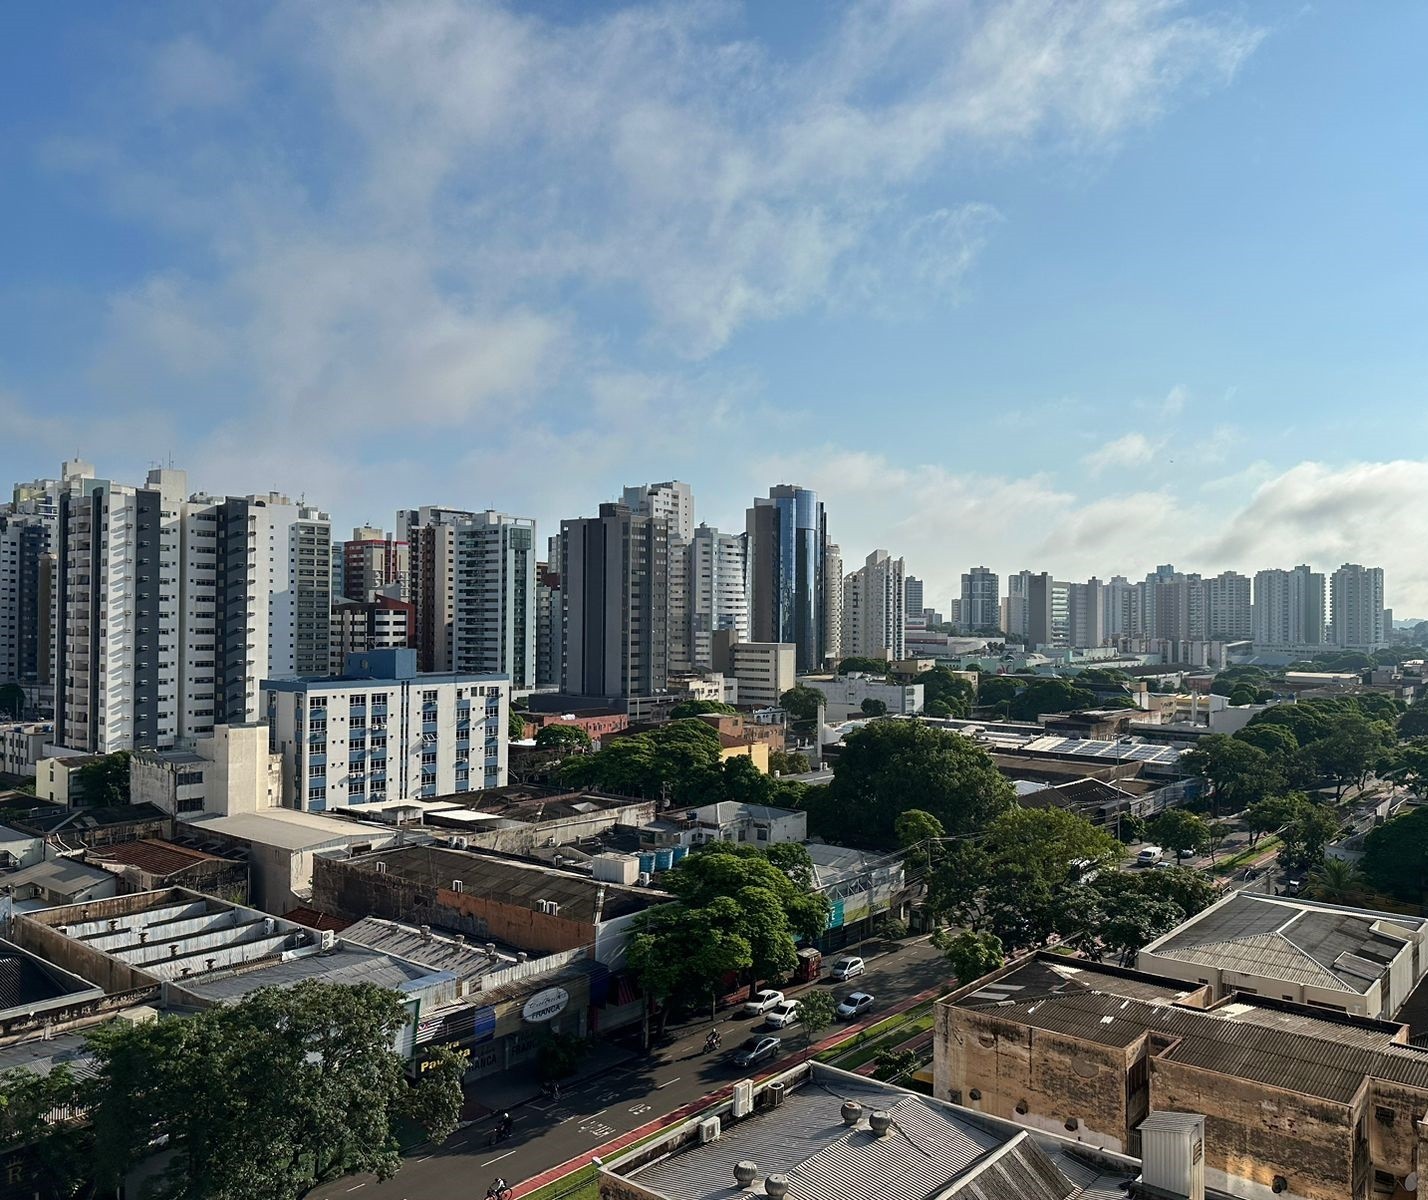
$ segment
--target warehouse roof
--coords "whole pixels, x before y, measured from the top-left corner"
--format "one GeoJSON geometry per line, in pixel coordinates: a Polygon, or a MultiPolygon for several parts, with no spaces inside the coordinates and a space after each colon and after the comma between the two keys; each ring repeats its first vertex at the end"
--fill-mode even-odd
{"type": "Polygon", "coordinates": [[[1388,974],[1393,960],[1413,941],[1426,922],[1420,918],[1238,891],[1190,919],[1141,951],[1143,955],[1167,958],[1248,975],[1254,975],[1362,995],[1388,974]]]}

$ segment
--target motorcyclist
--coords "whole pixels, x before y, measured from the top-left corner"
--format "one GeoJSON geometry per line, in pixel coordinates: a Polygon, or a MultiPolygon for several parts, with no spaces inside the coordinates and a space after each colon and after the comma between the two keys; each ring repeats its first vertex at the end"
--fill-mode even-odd
{"type": "Polygon", "coordinates": [[[721,1042],[721,1036],[717,1030],[711,1030],[706,1038],[705,1045],[705,1052],[707,1053],[718,1049],[721,1042]]]}

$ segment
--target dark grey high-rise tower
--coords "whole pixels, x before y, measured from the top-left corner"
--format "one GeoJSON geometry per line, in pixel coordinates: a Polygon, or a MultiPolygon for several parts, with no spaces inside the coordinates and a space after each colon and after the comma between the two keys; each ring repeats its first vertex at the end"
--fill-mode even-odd
{"type": "Polygon", "coordinates": [[[827,645],[824,562],[827,534],[824,508],[814,491],[792,485],[771,487],[768,498],[758,498],[747,512],[748,558],[751,587],[752,641],[791,643],[796,646],[796,670],[806,672],[822,669],[827,645]]]}
{"type": "Polygon", "coordinates": [[[589,696],[641,696],[662,690],[668,685],[670,524],[666,518],[636,514],[623,504],[601,504],[598,517],[562,521],[560,539],[560,598],[563,628],[562,687],[567,693],[589,696]]]}

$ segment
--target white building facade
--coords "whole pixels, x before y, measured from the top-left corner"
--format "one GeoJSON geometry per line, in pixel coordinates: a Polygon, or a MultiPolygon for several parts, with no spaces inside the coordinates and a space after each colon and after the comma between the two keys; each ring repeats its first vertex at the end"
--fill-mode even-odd
{"type": "Polygon", "coordinates": [[[1326,623],[1326,597],[1325,576],[1302,564],[1290,570],[1275,569],[1261,570],[1255,574],[1253,585],[1252,636],[1256,645],[1275,646],[1319,645],[1323,643],[1326,623]]]}
{"type": "Polygon", "coordinates": [[[906,656],[906,568],[904,558],[893,559],[884,549],[869,554],[863,567],[845,577],[843,590],[841,657],[861,656],[899,660],[906,656]]]}
{"type": "Polygon", "coordinates": [[[351,656],[346,676],[264,682],[271,751],[282,755],[283,806],[315,811],[395,800],[417,799],[502,786],[507,782],[509,682],[504,676],[417,672],[415,651],[408,648],[351,656]]]}
{"type": "Polygon", "coordinates": [[[1366,568],[1358,564],[1349,563],[1343,565],[1331,575],[1330,593],[1332,644],[1343,649],[1371,651],[1387,645],[1384,598],[1384,571],[1380,568],[1366,568]]]}
{"type": "Polygon", "coordinates": [[[747,639],[750,631],[747,574],[747,535],[726,534],[702,523],[695,531],[685,551],[684,585],[686,589],[685,608],[688,626],[688,645],[693,668],[697,670],[713,670],[713,635],[720,630],[733,631],[738,642],[747,639]]]}

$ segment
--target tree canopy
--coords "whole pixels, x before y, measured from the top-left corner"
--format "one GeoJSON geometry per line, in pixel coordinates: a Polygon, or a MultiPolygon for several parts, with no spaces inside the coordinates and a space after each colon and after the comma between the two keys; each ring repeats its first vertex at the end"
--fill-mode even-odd
{"type": "Polygon", "coordinates": [[[537,748],[567,751],[589,750],[593,742],[588,732],[580,726],[560,724],[551,724],[541,728],[534,737],[537,748]]]}
{"type": "Polygon", "coordinates": [[[84,805],[101,806],[122,806],[130,803],[130,766],[131,754],[127,751],[118,751],[101,757],[75,770],[74,775],[84,805]]]}
{"type": "Polygon", "coordinates": [[[937,666],[916,676],[914,682],[923,686],[924,710],[927,716],[965,718],[971,714],[976,694],[973,683],[945,666],[937,666]]]}
{"type": "Polygon", "coordinates": [[[847,736],[828,787],[810,790],[806,802],[814,832],[833,842],[888,848],[896,845],[896,820],[901,811],[914,806],[934,816],[950,834],[976,830],[1012,804],[1014,791],[983,748],[967,738],[914,721],[876,721],[847,736]]]}
{"type": "Polygon", "coordinates": [[[884,676],[888,674],[890,665],[888,661],[862,656],[851,656],[841,660],[837,665],[837,675],[847,675],[851,673],[863,673],[884,676]]]}
{"type": "Polygon", "coordinates": [[[679,901],[641,915],[630,943],[629,962],[649,997],[661,1000],[711,1000],[722,979],[732,973],[751,972],[753,980],[782,979],[796,967],[798,942],[816,939],[826,928],[830,905],[824,897],[811,891],[811,862],[804,847],[771,847],[767,854],[748,844],[714,842],[689,855],[663,877],[664,885],[679,901]]]}
{"type": "Polygon", "coordinates": [[[705,699],[692,699],[676,705],[671,711],[671,718],[676,720],[695,717],[705,714],[721,714],[725,715],[736,714],[738,710],[733,706],[723,702],[705,699]]]}
{"type": "Polygon", "coordinates": [[[1159,844],[1175,852],[1202,852],[1209,847],[1211,836],[1211,825],[1203,817],[1182,808],[1170,808],[1159,814],[1149,823],[1148,833],[1159,844]]]}
{"type": "Polygon", "coordinates": [[[162,1138],[168,1151],[163,1173],[147,1194],[159,1200],[292,1200],[324,1180],[363,1170],[388,1179],[401,1165],[395,1129],[400,1119],[415,1120],[437,1142],[454,1130],[461,1106],[461,1063],[450,1052],[437,1052],[418,1085],[409,1087],[393,1039],[408,1017],[398,993],[370,985],[344,986],[308,981],[287,989],[263,988],[236,1004],[143,1024],[112,1020],[88,1034],[96,1072],[80,1082],[62,1071],[41,1085],[12,1073],[0,1078],[9,1137],[44,1145],[47,1133],[35,1120],[60,1107],[87,1113],[88,1126],[63,1130],[72,1173],[88,1166],[96,1192],[112,1195],[128,1172],[151,1154],[155,1141],[162,1138]]]}
{"type": "Polygon", "coordinates": [[[1209,786],[1214,812],[1237,811],[1282,790],[1285,781],[1266,752],[1243,741],[1219,733],[1202,739],[1181,754],[1180,765],[1190,773],[1205,780],[1209,786]]]}
{"type": "Polygon", "coordinates": [[[976,980],[1002,966],[1005,960],[1004,949],[1000,940],[993,933],[962,930],[938,943],[958,984],[976,980]]]}
{"type": "Polygon", "coordinates": [[[1087,708],[1095,704],[1095,695],[1091,691],[1077,686],[1072,681],[1058,677],[1037,677],[1010,699],[1009,716],[1015,721],[1033,721],[1042,714],[1066,712],[1087,708]]]}
{"type": "Polygon", "coordinates": [[[817,689],[802,685],[797,685],[780,695],[780,704],[795,722],[811,724],[819,720],[821,709],[826,705],[826,699],[823,693],[817,689]]]}
{"type": "Polygon", "coordinates": [[[1399,717],[1397,727],[1400,738],[1409,739],[1428,736],[1428,702],[1421,702],[1410,707],[1399,717]]]}
{"type": "Polygon", "coordinates": [[[570,759],[561,768],[561,777],[569,786],[594,788],[617,794],[658,798],[667,788],[671,798],[680,803],[704,802],[712,777],[719,769],[720,742],[717,732],[708,723],[695,719],[670,722],[647,732],[612,739],[599,752],[570,759]]]}
{"type": "Polygon", "coordinates": [[[860,709],[865,716],[875,718],[887,715],[887,704],[883,701],[869,696],[861,702],[860,709]]]}
{"type": "Polygon", "coordinates": [[[1421,906],[1428,897],[1428,808],[1413,808],[1370,830],[1364,840],[1364,856],[1359,866],[1363,876],[1378,890],[1398,899],[1421,906]]]}

